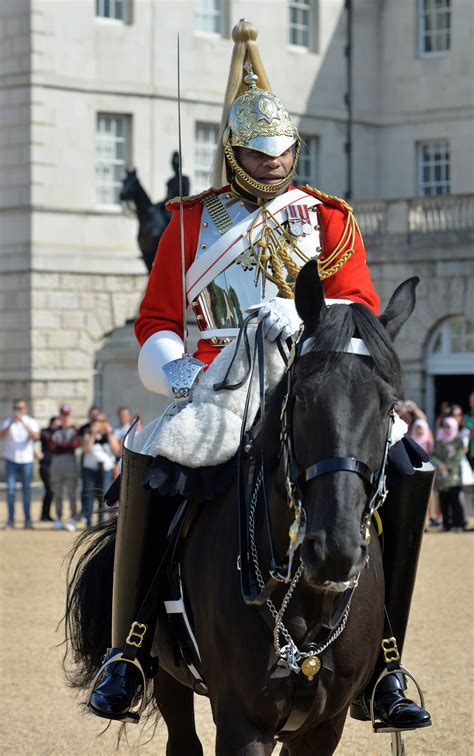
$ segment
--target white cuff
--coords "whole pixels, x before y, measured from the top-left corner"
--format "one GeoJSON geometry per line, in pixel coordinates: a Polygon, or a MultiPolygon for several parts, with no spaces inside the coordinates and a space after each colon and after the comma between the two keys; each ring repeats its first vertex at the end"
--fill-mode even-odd
{"type": "Polygon", "coordinates": [[[138,360],[138,370],[140,378],[144,386],[149,390],[156,393],[172,396],[171,387],[162,369],[162,367],[171,361],[183,357],[184,345],[182,340],[175,332],[164,330],[153,334],[148,338],[141,348],[138,360]]]}

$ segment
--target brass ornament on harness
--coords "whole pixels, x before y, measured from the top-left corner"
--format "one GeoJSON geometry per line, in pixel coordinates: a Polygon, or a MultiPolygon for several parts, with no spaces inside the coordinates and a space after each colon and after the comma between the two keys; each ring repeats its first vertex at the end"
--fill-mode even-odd
{"type": "Polygon", "coordinates": [[[314,677],[318,674],[321,668],[321,661],[318,656],[312,655],[304,659],[301,665],[301,671],[310,683],[314,677]]]}
{"type": "Polygon", "coordinates": [[[127,645],[136,647],[137,648],[141,648],[143,643],[146,632],[149,627],[145,624],[134,621],[131,626],[129,634],[125,641],[127,645]]]}
{"type": "Polygon", "coordinates": [[[400,656],[397,644],[396,638],[392,636],[393,637],[382,639],[381,643],[381,647],[383,652],[384,658],[385,663],[388,664],[400,661],[400,656]]]}

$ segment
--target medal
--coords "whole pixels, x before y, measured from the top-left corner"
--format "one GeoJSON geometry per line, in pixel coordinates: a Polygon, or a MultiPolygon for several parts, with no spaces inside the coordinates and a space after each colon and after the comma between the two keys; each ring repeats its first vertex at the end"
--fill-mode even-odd
{"type": "Polygon", "coordinates": [[[306,205],[289,205],[288,210],[289,230],[292,236],[299,237],[309,235],[312,233],[312,227],[310,222],[309,211],[306,205]]]}

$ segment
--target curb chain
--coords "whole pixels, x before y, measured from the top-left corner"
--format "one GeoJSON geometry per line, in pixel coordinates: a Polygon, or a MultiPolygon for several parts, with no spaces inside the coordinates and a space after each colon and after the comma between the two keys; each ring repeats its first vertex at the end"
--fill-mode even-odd
{"type": "MultiPolygon", "coordinates": [[[[283,622],[283,618],[297,584],[304,571],[304,565],[300,563],[282,603],[279,612],[270,598],[266,600],[267,607],[275,621],[275,625],[273,633],[274,647],[281,663],[288,667],[296,673],[300,672],[299,661],[313,655],[320,655],[331,645],[344,630],[348,618],[351,602],[349,602],[338,626],[324,644],[308,652],[300,652],[283,622]],[[280,633],[288,644],[281,647],[279,641],[280,633]]],[[[249,534],[251,555],[258,585],[261,591],[266,587],[259,565],[255,536],[255,514],[258,497],[263,478],[263,469],[261,468],[257,478],[249,509],[249,534]]]]}

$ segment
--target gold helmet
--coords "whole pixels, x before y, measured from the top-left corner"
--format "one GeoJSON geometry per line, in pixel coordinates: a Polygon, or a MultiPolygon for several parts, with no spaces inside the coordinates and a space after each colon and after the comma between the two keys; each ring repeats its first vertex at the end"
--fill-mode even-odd
{"type": "Polygon", "coordinates": [[[223,178],[224,158],[227,179],[231,180],[234,174],[248,190],[256,189],[268,195],[278,194],[289,184],[296,167],[300,144],[298,131],[292,121],[284,104],[271,90],[256,43],[257,31],[254,25],[242,18],[232,31],[234,47],[227,88],[218,146],[214,166],[213,184],[217,186],[221,184],[223,178]],[[255,180],[241,167],[235,155],[234,148],[239,147],[255,150],[274,157],[280,155],[295,144],[295,158],[292,169],[286,177],[276,184],[269,185],[255,180]],[[262,83],[262,89],[256,82],[262,83]]]}

